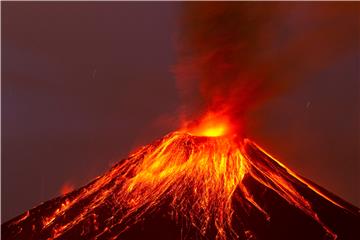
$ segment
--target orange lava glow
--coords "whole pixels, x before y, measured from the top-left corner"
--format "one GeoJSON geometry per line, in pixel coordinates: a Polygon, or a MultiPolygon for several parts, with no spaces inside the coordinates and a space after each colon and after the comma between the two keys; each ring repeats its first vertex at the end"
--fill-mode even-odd
{"type": "Polygon", "coordinates": [[[229,121],[226,117],[212,113],[209,113],[204,117],[196,124],[194,124],[190,127],[186,128],[186,132],[188,132],[196,136],[217,137],[227,135],[231,133],[231,125],[229,121]]]}
{"type": "Polygon", "coordinates": [[[209,126],[198,130],[198,132],[194,132],[194,135],[202,136],[215,137],[222,136],[226,134],[227,130],[227,125],[222,123],[218,123],[213,126],[209,126]]]}
{"type": "MultiPolygon", "coordinates": [[[[309,202],[296,190],[295,183],[299,181],[307,187],[333,203],[337,204],[314,187],[261,149],[264,160],[253,159],[246,150],[245,146],[257,146],[249,140],[239,142],[226,136],[216,137],[226,132],[223,128],[205,129],[199,132],[202,136],[194,136],[194,133],[174,132],[154,143],[146,146],[131,155],[124,161],[116,165],[108,172],[60,204],[53,214],[44,220],[43,230],[52,226],[52,239],[58,238],[74,226],[90,216],[98,233],[97,237],[101,238],[113,229],[122,229],[126,231],[129,227],[145,218],[147,213],[154,211],[165,202],[170,201],[170,206],[177,215],[184,216],[199,232],[202,236],[206,236],[210,228],[215,228],[216,234],[216,239],[237,239],[238,235],[233,229],[233,216],[237,214],[233,206],[233,201],[237,201],[245,208],[253,208],[260,212],[266,220],[271,221],[271,217],[260,203],[255,199],[251,190],[243,182],[244,176],[250,176],[260,184],[273,191],[286,201],[311,217],[321,225],[328,235],[335,239],[336,235],[320,220],[309,202]],[[105,228],[99,230],[96,221],[96,210],[105,202],[113,207],[113,212],[105,228]],[[56,222],[56,219],[66,216],[67,210],[77,206],[81,206],[81,214],[56,222]],[[89,197],[91,201],[85,206],[76,205],[89,197]],[[234,199],[236,191],[242,193],[234,199]]],[[[243,230],[250,239],[252,235],[248,229],[243,230]]]]}
{"type": "Polygon", "coordinates": [[[74,185],[70,183],[66,182],[68,183],[64,183],[61,188],[60,190],[60,194],[63,195],[64,195],[74,190],[74,185]]]}

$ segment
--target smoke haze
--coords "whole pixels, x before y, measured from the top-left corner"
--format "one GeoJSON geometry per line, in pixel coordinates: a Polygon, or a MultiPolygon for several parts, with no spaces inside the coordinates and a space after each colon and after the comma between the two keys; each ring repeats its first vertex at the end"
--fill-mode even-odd
{"type": "Polygon", "coordinates": [[[271,97],[276,96],[297,86],[300,82],[308,80],[310,76],[329,66],[332,62],[347,55],[358,46],[358,36],[355,30],[358,25],[358,5],[333,3],[324,5],[316,3],[309,4],[263,3],[230,2],[224,3],[188,3],[183,5],[183,12],[178,41],[179,59],[175,69],[178,86],[182,94],[184,104],[181,110],[184,118],[192,119],[207,111],[219,112],[243,124],[244,115],[260,103],[271,97]]]}

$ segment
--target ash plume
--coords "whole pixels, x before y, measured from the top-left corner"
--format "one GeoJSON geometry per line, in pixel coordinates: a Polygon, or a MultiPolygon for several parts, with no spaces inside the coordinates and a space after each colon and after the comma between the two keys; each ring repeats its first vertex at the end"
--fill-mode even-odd
{"type": "Polygon", "coordinates": [[[253,108],[268,98],[278,95],[320,71],[330,65],[332,61],[345,56],[357,46],[359,41],[358,31],[359,23],[358,15],[359,5],[353,4],[327,3],[323,4],[315,3],[276,3],[217,2],[213,3],[184,3],[183,8],[183,13],[180,25],[181,29],[177,43],[179,58],[178,62],[174,69],[179,89],[183,98],[181,113],[184,119],[192,119],[203,112],[214,111],[238,121],[243,120],[249,107],[253,108]]]}

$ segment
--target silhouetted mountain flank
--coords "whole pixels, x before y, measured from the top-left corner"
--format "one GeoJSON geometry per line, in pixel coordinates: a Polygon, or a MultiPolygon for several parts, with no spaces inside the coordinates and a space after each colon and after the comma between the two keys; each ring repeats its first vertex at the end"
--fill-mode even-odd
{"type": "Polygon", "coordinates": [[[142,148],[117,164],[102,176],[83,187],[68,194],[48,201],[1,225],[2,226],[2,239],[122,239],[278,239],[347,239],[360,239],[360,213],[358,208],[348,203],[308,180],[294,173],[249,140],[238,141],[223,137],[201,137],[179,132],[174,132],[157,141],[142,148]]]}

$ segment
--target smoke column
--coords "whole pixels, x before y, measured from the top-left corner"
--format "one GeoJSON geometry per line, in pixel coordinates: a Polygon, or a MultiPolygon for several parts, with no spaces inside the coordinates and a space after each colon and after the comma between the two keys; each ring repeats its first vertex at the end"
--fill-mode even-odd
{"type": "Polygon", "coordinates": [[[253,109],[265,100],[288,90],[318,71],[328,66],[334,59],[346,56],[358,43],[358,37],[356,32],[349,36],[348,31],[358,23],[358,5],[352,4],[328,3],[324,4],[316,3],[276,3],[217,2],[213,3],[184,3],[183,8],[183,13],[180,25],[181,30],[179,35],[177,44],[179,59],[174,69],[178,86],[184,103],[180,111],[183,122],[195,118],[209,111],[228,118],[236,124],[238,133],[242,132],[245,123],[244,119],[249,108],[253,109]],[[343,25],[354,24],[347,29],[343,25]]]}

